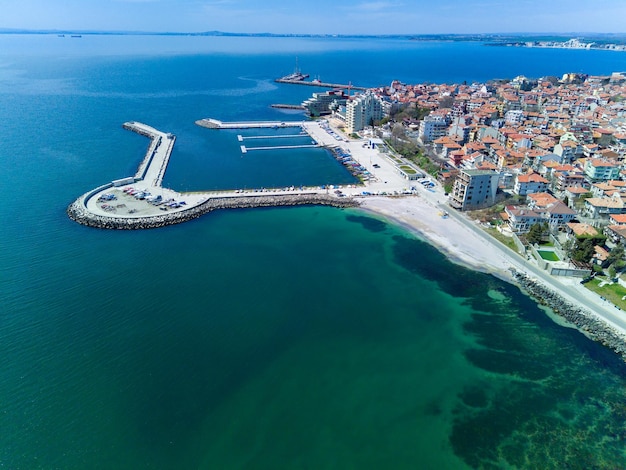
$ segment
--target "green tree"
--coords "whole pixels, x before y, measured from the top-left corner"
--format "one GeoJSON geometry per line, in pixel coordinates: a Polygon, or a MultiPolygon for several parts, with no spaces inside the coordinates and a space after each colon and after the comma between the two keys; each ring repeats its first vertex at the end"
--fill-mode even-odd
{"type": "Polygon", "coordinates": [[[544,223],[536,223],[531,226],[526,236],[527,241],[532,244],[538,244],[542,241],[545,234],[548,228],[547,223],[543,222],[544,223]]]}
{"type": "Polygon", "coordinates": [[[611,264],[608,269],[608,275],[611,280],[615,279],[616,275],[616,269],[614,265],[612,264],[611,264]]]}
{"type": "Polygon", "coordinates": [[[555,86],[559,84],[560,80],[558,77],[554,76],[548,76],[543,79],[549,82],[553,85],[555,85],[555,86]]]}
{"type": "Polygon", "coordinates": [[[428,108],[423,108],[416,105],[415,105],[410,116],[417,120],[421,120],[425,117],[430,113],[430,109],[428,108]]]}
{"type": "Polygon", "coordinates": [[[616,269],[621,269],[625,266],[624,257],[624,248],[622,244],[617,244],[610,252],[607,260],[610,264],[615,266],[616,269]]]}
{"type": "Polygon", "coordinates": [[[392,136],[397,139],[399,138],[401,139],[406,137],[406,134],[404,126],[400,123],[396,123],[393,125],[392,132],[392,136]]]}
{"type": "Polygon", "coordinates": [[[572,259],[579,262],[588,263],[594,255],[595,249],[594,238],[584,238],[578,241],[578,246],[574,250],[572,254],[572,259]]]}
{"type": "Polygon", "coordinates": [[[454,97],[448,95],[441,98],[440,97],[439,103],[439,107],[442,108],[451,108],[454,104],[454,97]]]}
{"type": "Polygon", "coordinates": [[[568,238],[562,245],[562,247],[566,254],[571,258],[575,245],[574,241],[570,238],[568,238]]]}

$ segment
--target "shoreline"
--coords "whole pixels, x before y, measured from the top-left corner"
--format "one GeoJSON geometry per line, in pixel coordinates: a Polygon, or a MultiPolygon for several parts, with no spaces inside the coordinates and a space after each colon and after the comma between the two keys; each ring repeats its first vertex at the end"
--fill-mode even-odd
{"type": "Polygon", "coordinates": [[[389,198],[371,197],[359,199],[359,210],[405,229],[433,246],[441,252],[452,262],[473,270],[492,275],[504,281],[515,285],[541,305],[547,306],[559,317],[567,322],[566,326],[574,328],[589,338],[609,348],[616,353],[626,362],[626,315],[620,310],[617,315],[600,298],[595,294],[569,279],[557,279],[545,273],[543,277],[538,270],[496,240],[488,240],[489,235],[479,236],[478,232],[469,228],[470,220],[463,222],[460,214],[443,219],[439,214],[439,205],[420,197],[395,199],[389,198]],[[615,319],[624,320],[621,326],[615,319]]]}
{"type": "Polygon", "coordinates": [[[423,239],[445,254],[448,259],[455,263],[474,270],[494,275],[509,282],[513,280],[510,270],[512,263],[494,250],[485,240],[481,239],[452,217],[442,218],[439,214],[439,208],[422,197],[402,197],[403,198],[378,197],[356,198],[360,203],[358,209],[373,215],[384,218],[389,222],[402,227],[423,239]],[[462,232],[467,236],[460,237],[458,232],[462,232]]]}

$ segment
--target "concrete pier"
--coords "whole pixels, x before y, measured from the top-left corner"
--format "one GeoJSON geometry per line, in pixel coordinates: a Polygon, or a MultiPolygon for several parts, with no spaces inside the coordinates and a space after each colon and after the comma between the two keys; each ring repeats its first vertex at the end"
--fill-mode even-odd
{"type": "Polygon", "coordinates": [[[269,105],[273,108],[280,109],[299,110],[304,111],[305,109],[306,108],[301,105],[287,104],[271,104],[273,105],[269,105]]]}
{"type": "Polygon", "coordinates": [[[277,135],[271,136],[273,135],[261,136],[244,136],[238,135],[238,139],[241,141],[245,140],[268,139],[292,138],[296,138],[307,137],[307,133],[303,133],[299,134],[281,135],[277,135]]]}
{"type": "Polygon", "coordinates": [[[157,187],[161,185],[175,141],[175,135],[168,133],[164,133],[153,128],[145,124],[136,122],[128,122],[123,124],[123,128],[130,130],[139,134],[150,138],[151,142],[144,158],[139,167],[135,176],[135,180],[146,180],[150,182],[152,186],[157,187]]]}
{"type": "MultiPolygon", "coordinates": [[[[329,193],[327,188],[290,188],[263,190],[179,193],[161,186],[175,142],[174,136],[138,122],[127,122],[122,127],[150,138],[150,143],[134,177],[124,177],[98,187],[80,196],[67,207],[67,214],[71,219],[86,226],[111,229],[139,229],[154,228],[179,223],[196,218],[207,212],[220,209],[285,206],[308,204],[348,207],[359,204],[353,199],[329,193]]],[[[254,128],[258,123],[234,123],[254,128]]],[[[271,127],[266,123],[260,123],[260,127],[271,127]]],[[[245,146],[241,146],[243,152],[247,151],[245,146]]]]}
{"type": "Polygon", "coordinates": [[[316,81],[292,80],[284,79],[280,78],[275,80],[276,83],[288,84],[310,86],[320,87],[324,88],[343,89],[363,90],[368,90],[368,88],[349,84],[343,84],[331,83],[316,81]]]}
{"type": "Polygon", "coordinates": [[[268,150],[291,149],[315,148],[320,147],[320,145],[316,144],[306,144],[304,145],[294,145],[274,146],[254,147],[250,147],[242,146],[242,153],[245,153],[251,151],[262,150],[268,150]],[[245,152],[243,150],[245,148],[245,152]]]}
{"type": "Polygon", "coordinates": [[[211,118],[207,118],[196,121],[195,124],[210,129],[239,129],[262,128],[279,128],[302,127],[303,123],[302,121],[268,121],[246,122],[224,122],[211,118]]]}

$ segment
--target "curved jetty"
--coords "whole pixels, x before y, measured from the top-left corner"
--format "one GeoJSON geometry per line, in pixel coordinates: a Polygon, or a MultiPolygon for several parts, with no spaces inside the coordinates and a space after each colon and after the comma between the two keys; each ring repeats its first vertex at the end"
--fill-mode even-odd
{"type": "Polygon", "coordinates": [[[271,193],[247,193],[236,191],[225,192],[179,193],[161,186],[163,179],[175,141],[175,135],[162,132],[144,124],[136,122],[127,122],[122,127],[151,138],[146,154],[134,176],[113,181],[83,194],[68,206],[67,213],[70,218],[78,223],[91,227],[111,229],[142,229],[162,227],[187,221],[214,210],[223,209],[308,205],[325,205],[343,208],[358,205],[354,199],[333,194],[323,194],[320,190],[287,188],[283,190],[276,190],[271,193]]]}
{"type": "Polygon", "coordinates": [[[330,195],[318,194],[301,194],[289,194],[231,197],[218,197],[210,198],[197,206],[181,211],[150,217],[138,217],[134,218],[96,215],[87,211],[84,205],[76,201],[68,207],[68,214],[72,220],[87,226],[99,228],[125,230],[156,228],[180,223],[197,218],[204,214],[215,210],[305,205],[324,205],[341,208],[357,206],[358,202],[351,198],[338,198],[330,195]]]}

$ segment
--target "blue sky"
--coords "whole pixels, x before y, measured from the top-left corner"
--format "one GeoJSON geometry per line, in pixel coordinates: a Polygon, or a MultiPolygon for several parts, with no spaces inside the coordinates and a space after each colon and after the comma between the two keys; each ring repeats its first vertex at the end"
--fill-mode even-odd
{"type": "Polygon", "coordinates": [[[53,29],[81,29],[196,32],[217,30],[235,32],[308,33],[339,34],[395,34],[518,32],[610,32],[621,33],[626,31],[626,0],[370,0],[103,0],[0,0],[0,28],[53,29]]]}

